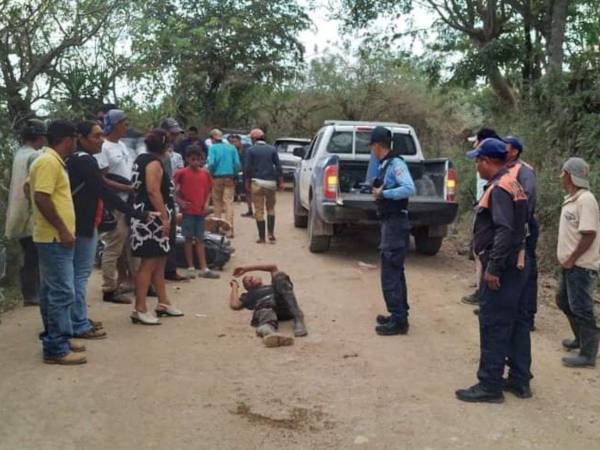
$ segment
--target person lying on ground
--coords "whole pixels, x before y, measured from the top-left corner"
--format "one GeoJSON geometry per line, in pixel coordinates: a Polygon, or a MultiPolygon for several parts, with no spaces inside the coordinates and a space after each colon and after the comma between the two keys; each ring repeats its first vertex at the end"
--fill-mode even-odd
{"type": "Polygon", "coordinates": [[[240,277],[251,271],[262,271],[271,273],[271,285],[265,285],[260,277],[248,275],[242,279],[242,283],[247,292],[240,294],[238,281],[233,279],[230,283],[231,289],[229,303],[231,309],[236,310],[246,309],[253,310],[251,325],[255,327],[257,335],[263,338],[264,346],[271,347],[293,345],[293,338],[278,334],[278,321],[294,320],[294,336],[299,337],[308,335],[304,322],[304,315],[298,304],[290,277],[285,273],[281,271],[273,264],[240,267],[236,268],[233,273],[234,277],[240,277]]]}

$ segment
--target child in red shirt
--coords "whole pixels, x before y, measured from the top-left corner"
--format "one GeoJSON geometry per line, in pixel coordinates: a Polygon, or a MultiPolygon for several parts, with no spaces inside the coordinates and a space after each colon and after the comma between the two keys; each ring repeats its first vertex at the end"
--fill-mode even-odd
{"type": "Polygon", "coordinates": [[[188,266],[187,273],[190,278],[200,277],[213,279],[220,278],[219,275],[209,270],[207,265],[204,244],[205,217],[212,187],[212,179],[210,173],[204,168],[205,160],[204,154],[199,146],[192,145],[185,150],[187,166],[177,171],[174,177],[176,188],[176,199],[183,213],[182,234],[185,239],[184,245],[186,262],[188,266]],[[194,246],[201,270],[196,273],[193,255],[194,246]]]}

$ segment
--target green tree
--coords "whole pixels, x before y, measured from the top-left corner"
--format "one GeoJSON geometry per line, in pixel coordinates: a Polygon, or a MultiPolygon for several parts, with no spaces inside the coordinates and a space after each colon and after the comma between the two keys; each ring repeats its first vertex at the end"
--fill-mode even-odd
{"type": "Polygon", "coordinates": [[[63,57],[71,50],[83,45],[100,32],[116,9],[119,2],[108,0],[103,2],[91,0],[51,1],[22,1],[0,0],[0,69],[2,76],[0,83],[0,102],[6,106],[12,129],[18,129],[23,122],[34,115],[34,104],[41,100],[47,100],[58,82],[56,69],[63,57]]]}
{"type": "Polygon", "coordinates": [[[178,114],[182,118],[192,115],[198,115],[210,121],[224,121],[231,118],[240,103],[247,103],[255,85],[270,85],[294,78],[304,50],[298,39],[298,34],[309,26],[309,20],[304,10],[293,0],[264,1],[224,0],[193,0],[153,1],[143,2],[133,34],[133,51],[140,55],[140,77],[149,76],[171,91],[178,104],[178,114]]]}

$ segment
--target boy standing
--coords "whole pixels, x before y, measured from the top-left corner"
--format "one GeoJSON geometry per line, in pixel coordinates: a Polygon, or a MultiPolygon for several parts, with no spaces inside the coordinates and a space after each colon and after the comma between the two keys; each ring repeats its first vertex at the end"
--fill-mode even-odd
{"type": "Polygon", "coordinates": [[[177,192],[177,201],[183,213],[182,233],[185,239],[185,256],[188,267],[187,274],[189,278],[195,278],[196,272],[194,265],[193,252],[194,246],[200,265],[200,270],[197,275],[203,278],[218,279],[219,275],[209,270],[207,266],[203,238],[204,240],[205,217],[212,186],[212,179],[209,172],[204,167],[205,159],[201,148],[195,144],[188,147],[185,151],[187,166],[177,171],[174,178],[177,192]]]}

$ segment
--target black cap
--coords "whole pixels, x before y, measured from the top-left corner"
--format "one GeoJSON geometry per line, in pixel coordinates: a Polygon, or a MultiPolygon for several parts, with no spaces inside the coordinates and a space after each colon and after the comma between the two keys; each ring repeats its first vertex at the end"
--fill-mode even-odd
{"type": "Polygon", "coordinates": [[[381,126],[377,126],[372,131],[369,145],[376,144],[382,144],[388,147],[391,145],[392,135],[391,131],[387,128],[381,126]]]}

